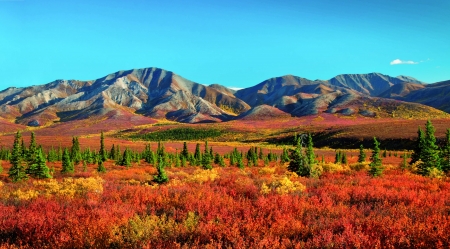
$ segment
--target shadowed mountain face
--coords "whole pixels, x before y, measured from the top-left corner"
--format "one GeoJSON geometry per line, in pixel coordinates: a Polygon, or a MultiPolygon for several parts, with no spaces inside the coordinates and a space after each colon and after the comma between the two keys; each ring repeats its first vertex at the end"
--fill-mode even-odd
{"type": "Polygon", "coordinates": [[[436,108],[445,112],[450,113],[450,80],[427,85],[407,84],[403,84],[398,86],[394,86],[380,95],[380,97],[391,98],[411,102],[419,103],[436,108]]]}
{"type": "MultiPolygon", "coordinates": [[[[304,116],[323,112],[347,115],[359,114],[365,116],[376,116],[385,104],[392,109],[402,106],[409,110],[429,108],[421,105],[385,99],[390,98],[433,105],[445,108],[445,102],[422,96],[431,96],[441,89],[447,89],[450,84],[444,83],[426,86],[414,79],[406,76],[392,77],[376,73],[366,74],[340,75],[328,80],[310,80],[290,75],[281,77],[272,78],[254,86],[236,91],[217,84],[206,86],[183,78],[169,71],[157,68],[145,68],[118,72],[93,81],[59,80],[43,85],[20,88],[9,88],[0,92],[0,117],[20,124],[37,126],[59,122],[91,118],[100,119],[111,115],[132,117],[138,115],[142,115],[154,118],[163,118],[189,123],[225,121],[238,118],[262,118],[267,111],[269,118],[288,115],[297,116],[304,116]],[[373,98],[378,95],[384,98],[373,98]]],[[[439,114],[439,111],[430,108],[430,113],[439,114]]]]}

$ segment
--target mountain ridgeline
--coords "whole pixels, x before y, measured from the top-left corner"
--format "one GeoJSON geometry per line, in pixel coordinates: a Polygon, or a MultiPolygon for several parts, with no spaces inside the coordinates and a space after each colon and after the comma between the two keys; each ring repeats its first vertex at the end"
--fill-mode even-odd
{"type": "Polygon", "coordinates": [[[360,115],[370,117],[404,115],[410,118],[424,113],[435,116],[445,116],[450,110],[450,81],[427,85],[413,78],[405,76],[392,77],[378,73],[362,74],[349,74],[339,75],[329,80],[312,80],[290,75],[268,79],[254,86],[236,91],[217,84],[207,86],[186,79],[172,72],[157,68],[145,68],[117,72],[92,81],[67,80],[58,80],[47,84],[22,88],[11,87],[0,92],[0,118],[24,125],[37,126],[60,122],[91,118],[110,117],[114,115],[127,115],[131,118],[136,115],[142,115],[158,119],[167,119],[185,123],[219,122],[243,118],[254,119],[312,115],[323,113],[337,113],[343,115],[360,115]]]}

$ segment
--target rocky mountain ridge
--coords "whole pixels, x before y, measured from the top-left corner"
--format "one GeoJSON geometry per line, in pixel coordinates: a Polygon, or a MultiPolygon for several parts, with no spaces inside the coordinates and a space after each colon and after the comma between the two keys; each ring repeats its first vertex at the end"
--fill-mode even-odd
{"type": "Polygon", "coordinates": [[[433,87],[408,76],[391,77],[377,73],[363,74],[349,74],[339,75],[329,80],[312,80],[290,75],[268,79],[254,86],[236,91],[217,84],[207,86],[186,79],[172,72],[153,67],[148,68],[119,71],[95,80],[88,81],[68,80],[57,80],[47,84],[20,88],[11,87],[0,92],[0,117],[19,124],[33,126],[48,125],[52,123],[91,118],[99,118],[109,115],[142,115],[158,119],[163,118],[188,123],[211,122],[219,122],[242,118],[261,117],[265,111],[270,112],[270,117],[283,116],[302,116],[316,114],[323,112],[347,115],[377,116],[389,110],[382,109],[386,106],[393,110],[400,108],[411,110],[417,109],[428,111],[437,115],[444,114],[432,108],[411,102],[427,104],[449,111],[449,106],[442,101],[423,100],[420,96],[433,94],[437,91],[449,88],[450,84],[442,83],[433,87]]]}

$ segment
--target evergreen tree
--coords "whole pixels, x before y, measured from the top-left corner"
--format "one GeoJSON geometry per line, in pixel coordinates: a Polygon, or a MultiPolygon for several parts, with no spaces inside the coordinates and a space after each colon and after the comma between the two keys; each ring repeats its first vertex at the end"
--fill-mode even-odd
{"type": "Polygon", "coordinates": [[[382,157],[385,158],[387,157],[387,153],[386,148],[383,152],[382,157]]]}
{"type": "Polygon", "coordinates": [[[342,162],[342,156],[341,151],[336,151],[335,158],[335,164],[343,163],[342,162]]]}
{"type": "Polygon", "coordinates": [[[2,160],[0,160],[0,174],[3,173],[2,160]]]}
{"type": "Polygon", "coordinates": [[[123,154],[122,159],[120,165],[123,166],[127,166],[127,167],[131,166],[132,157],[131,152],[128,148],[126,148],[123,154]]]}
{"type": "Polygon", "coordinates": [[[87,170],[87,164],[85,160],[83,162],[83,172],[86,172],[87,170]]]}
{"type": "Polygon", "coordinates": [[[362,163],[365,162],[366,158],[366,153],[364,152],[364,148],[362,144],[360,146],[358,158],[358,163],[362,163]]]}
{"type": "Polygon", "coordinates": [[[80,146],[78,139],[78,137],[73,137],[72,142],[71,152],[70,156],[73,163],[74,161],[74,164],[79,164],[82,158],[81,159],[80,146]]]}
{"type": "Polygon", "coordinates": [[[52,177],[49,172],[51,172],[50,171],[46,164],[46,160],[44,154],[42,150],[42,148],[36,150],[36,159],[32,167],[33,171],[32,172],[32,176],[37,177],[35,178],[41,179],[52,178],[52,177]]]}
{"type": "Polygon", "coordinates": [[[208,169],[211,170],[212,168],[210,157],[209,153],[205,153],[202,158],[202,166],[204,169],[208,169]]]}
{"type": "Polygon", "coordinates": [[[374,148],[372,152],[370,167],[369,173],[373,176],[375,177],[381,175],[383,171],[382,166],[382,161],[379,154],[380,154],[380,150],[379,146],[380,144],[377,140],[375,136],[374,138],[374,148]]]}
{"type": "Polygon", "coordinates": [[[117,159],[114,157],[116,156],[115,145],[113,144],[110,150],[109,157],[109,159],[113,160],[117,159]]]}
{"type": "Polygon", "coordinates": [[[401,164],[401,168],[402,170],[406,170],[408,166],[407,158],[408,159],[407,153],[404,153],[402,157],[403,160],[401,164]]]}
{"type": "Polygon", "coordinates": [[[293,150],[291,150],[290,158],[290,162],[288,168],[287,167],[288,170],[296,173],[297,175],[302,176],[310,176],[311,172],[311,168],[308,162],[308,158],[304,155],[303,150],[301,143],[298,143],[296,148],[293,150]]]}
{"type": "Polygon", "coordinates": [[[284,163],[288,162],[290,161],[289,152],[288,154],[288,150],[285,146],[285,148],[283,148],[283,152],[281,158],[281,162],[284,163]]]}
{"type": "Polygon", "coordinates": [[[342,162],[345,166],[346,165],[348,164],[347,155],[348,154],[344,153],[342,155],[342,162]]]}
{"type": "Polygon", "coordinates": [[[186,159],[188,158],[189,154],[188,147],[187,149],[187,144],[185,141],[183,145],[183,150],[181,152],[181,156],[185,158],[186,159]]]}
{"type": "Polygon", "coordinates": [[[442,150],[442,170],[447,173],[450,172],[450,129],[447,129],[446,134],[446,140],[442,150]]]}
{"type": "Polygon", "coordinates": [[[71,160],[69,152],[67,149],[68,148],[65,148],[63,153],[62,160],[62,169],[61,173],[73,173],[74,171],[74,166],[71,160]]]}
{"type": "Polygon", "coordinates": [[[28,179],[28,177],[26,174],[25,168],[23,160],[23,145],[22,147],[20,143],[21,135],[19,131],[16,134],[14,141],[12,152],[10,158],[11,167],[9,170],[8,174],[12,181],[15,182],[28,179]]]}
{"type": "Polygon", "coordinates": [[[99,152],[100,156],[100,160],[104,162],[106,161],[108,157],[104,142],[104,134],[102,130],[100,138],[100,150],[99,152]]]}
{"type": "Polygon", "coordinates": [[[243,156],[241,155],[237,157],[237,164],[238,168],[243,169],[244,169],[244,167],[243,156]]]}
{"type": "Polygon", "coordinates": [[[308,134],[308,139],[306,151],[306,156],[307,162],[310,166],[316,163],[315,156],[313,149],[313,142],[311,134],[308,134]]]}
{"type": "Polygon", "coordinates": [[[98,159],[98,163],[97,172],[101,173],[105,173],[106,172],[106,168],[105,168],[103,160],[101,160],[101,157],[99,161],[98,159]]]}
{"type": "Polygon", "coordinates": [[[194,158],[198,161],[202,160],[201,159],[201,155],[200,146],[198,142],[196,145],[195,153],[194,154],[194,158]]]}
{"type": "Polygon", "coordinates": [[[429,171],[433,168],[438,168],[436,169],[441,170],[439,153],[439,149],[436,143],[436,139],[434,135],[435,129],[432,125],[429,119],[426,124],[425,137],[424,145],[422,149],[420,160],[423,162],[418,165],[418,173],[422,175],[428,175],[429,171]]]}
{"type": "Polygon", "coordinates": [[[425,145],[425,135],[422,129],[419,126],[418,131],[418,137],[416,141],[416,147],[414,150],[412,155],[411,156],[411,164],[415,163],[420,160],[422,160],[422,151],[425,145]]]}
{"type": "Polygon", "coordinates": [[[31,132],[31,136],[30,143],[27,153],[27,164],[29,168],[30,166],[36,162],[37,150],[37,144],[34,132],[31,132]]]}
{"type": "Polygon", "coordinates": [[[164,183],[169,181],[169,179],[164,169],[164,162],[162,156],[159,156],[157,170],[157,176],[154,177],[154,181],[160,184],[164,183]]]}

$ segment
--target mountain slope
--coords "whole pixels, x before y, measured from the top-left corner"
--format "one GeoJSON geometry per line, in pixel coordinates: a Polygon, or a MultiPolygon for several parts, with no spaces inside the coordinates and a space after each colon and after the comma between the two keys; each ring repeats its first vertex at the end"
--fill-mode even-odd
{"type": "Polygon", "coordinates": [[[212,121],[220,121],[227,120],[234,116],[251,108],[247,104],[231,95],[223,93],[217,90],[185,79],[171,72],[156,68],[140,69],[116,72],[94,81],[86,81],[60,80],[44,85],[25,88],[10,88],[0,92],[0,104],[1,116],[10,120],[16,118],[20,124],[43,124],[56,121],[66,121],[104,115],[109,112],[116,110],[126,112],[137,113],[156,118],[168,118],[183,122],[212,121]],[[226,106],[228,110],[223,110],[219,106],[226,106]]]}

